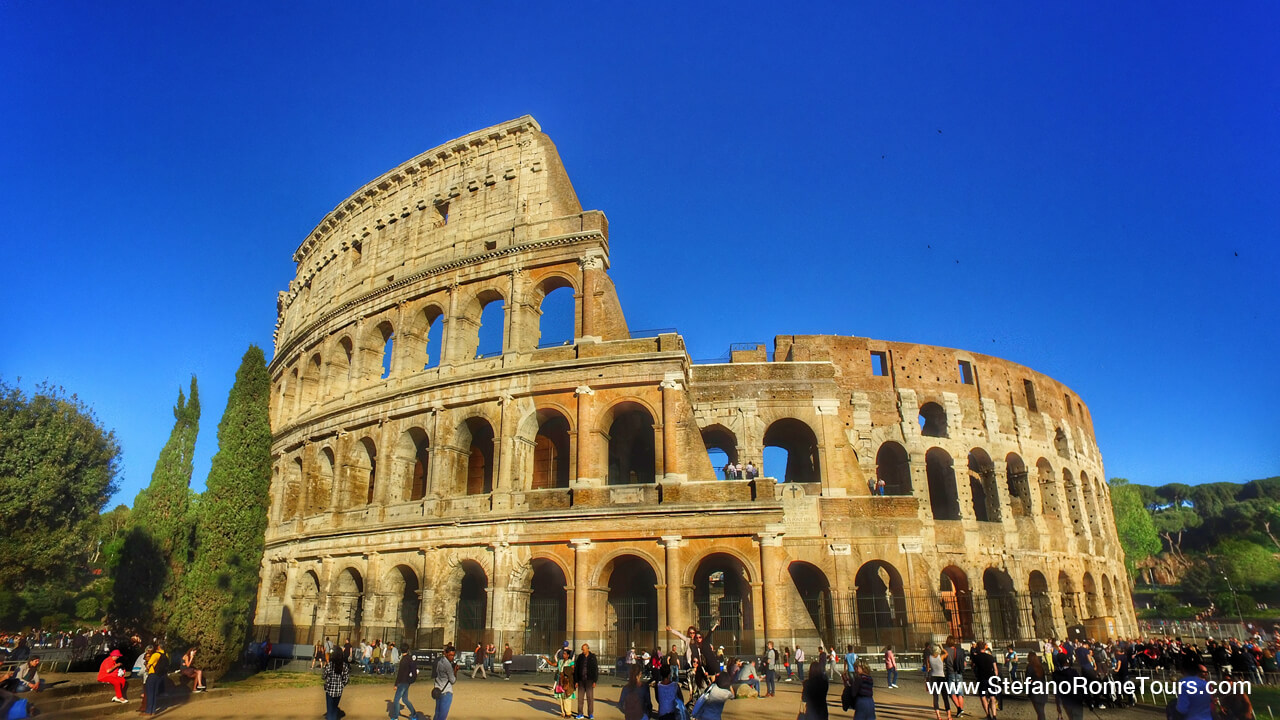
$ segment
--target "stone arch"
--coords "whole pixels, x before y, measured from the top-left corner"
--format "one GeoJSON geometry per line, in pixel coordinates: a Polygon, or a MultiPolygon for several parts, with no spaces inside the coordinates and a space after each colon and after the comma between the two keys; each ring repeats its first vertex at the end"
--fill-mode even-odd
{"type": "Polygon", "coordinates": [[[347,509],[372,504],[375,494],[377,479],[377,453],[376,446],[372,438],[365,436],[353,443],[349,455],[347,492],[342,508],[347,509]]]}
{"type": "Polygon", "coordinates": [[[1062,474],[1063,486],[1068,506],[1068,510],[1075,537],[1083,537],[1083,516],[1081,504],[1073,475],[1069,469],[1063,467],[1062,474]]]}
{"type": "Polygon", "coordinates": [[[304,473],[303,468],[303,461],[301,456],[294,456],[286,465],[286,473],[283,490],[281,519],[285,521],[296,519],[300,516],[302,508],[302,494],[304,473]]]}
{"type": "Polygon", "coordinates": [[[311,355],[304,367],[301,379],[300,400],[304,412],[311,409],[321,401],[322,359],[320,352],[316,352],[311,355]]]}
{"type": "Polygon", "coordinates": [[[1098,591],[1097,586],[1091,573],[1087,571],[1083,574],[1082,583],[1082,588],[1084,595],[1086,618],[1091,618],[1098,617],[1099,613],[1098,591]]]}
{"type": "Polygon", "coordinates": [[[488,608],[489,578],[483,566],[474,559],[464,559],[460,561],[456,574],[458,578],[458,589],[455,609],[457,646],[469,650],[479,643],[488,640],[487,631],[489,624],[488,608]]]}
{"type": "Polygon", "coordinates": [[[573,426],[566,412],[556,407],[541,407],[531,414],[537,426],[533,434],[533,452],[529,455],[532,465],[528,472],[531,489],[569,488],[571,474],[573,426]]]}
{"type": "MultiPolygon", "coordinates": [[[[794,560],[788,566],[788,572],[805,610],[812,625],[811,636],[797,636],[797,641],[811,646],[815,642],[820,642],[825,646],[834,645],[837,630],[835,622],[831,586],[826,574],[820,567],[806,561],[794,560]]],[[[797,628],[795,632],[800,633],[804,628],[797,628]]]]}
{"type": "Polygon", "coordinates": [[[574,281],[566,275],[555,273],[543,277],[534,289],[533,305],[536,305],[537,331],[536,346],[540,348],[572,344],[576,336],[578,310],[576,306],[577,287],[574,281]],[[551,328],[547,326],[548,318],[555,323],[551,328]]]}
{"type": "Polygon", "coordinates": [[[876,456],[876,470],[877,480],[885,483],[884,491],[886,495],[912,495],[912,489],[910,463],[909,455],[902,445],[893,441],[887,441],[881,444],[876,456]]]}
{"type": "Polygon", "coordinates": [[[1060,571],[1058,577],[1058,589],[1065,623],[1069,627],[1080,623],[1076,586],[1071,577],[1064,571],[1060,571]]]}
{"type": "Polygon", "coordinates": [[[523,652],[537,652],[549,655],[560,648],[563,640],[567,638],[567,615],[568,601],[567,584],[568,572],[558,559],[547,556],[536,556],[531,559],[530,595],[523,652]]]}
{"type": "Polygon", "coordinates": [[[974,639],[973,622],[973,599],[968,577],[962,569],[952,565],[944,568],[939,574],[939,592],[940,602],[948,627],[948,634],[960,639],[974,639]]]}
{"type": "Polygon", "coordinates": [[[957,520],[961,518],[953,461],[949,453],[939,447],[933,447],[926,452],[926,470],[931,510],[935,520],[957,520]]]}
{"type": "Polygon", "coordinates": [[[338,625],[352,629],[348,634],[358,631],[363,625],[365,584],[363,577],[359,569],[353,565],[346,565],[335,574],[330,591],[332,617],[338,625]]]}
{"type": "Polygon", "coordinates": [[[354,353],[354,346],[350,337],[344,335],[337,342],[329,355],[327,374],[327,381],[331,394],[337,395],[344,394],[350,387],[351,376],[354,353]]]}
{"type": "Polygon", "coordinates": [[[394,623],[402,644],[411,649],[416,647],[416,643],[410,644],[417,636],[422,588],[417,572],[405,564],[401,563],[388,570],[384,575],[380,590],[387,598],[394,610],[389,614],[394,623]]]}
{"type": "MultiPolygon", "coordinates": [[[[796,418],[784,417],[773,422],[766,428],[763,438],[762,446],[780,448],[786,452],[785,470],[781,479],[785,482],[821,482],[821,469],[818,436],[809,424],[796,418]]],[[[773,468],[765,467],[761,469],[765,475],[777,470],[773,468]]]]}
{"type": "Polygon", "coordinates": [[[1064,459],[1070,459],[1070,450],[1067,435],[1063,428],[1059,427],[1055,430],[1054,444],[1057,454],[1064,459]]]}
{"type": "Polygon", "coordinates": [[[604,612],[606,637],[605,652],[612,652],[614,657],[622,657],[633,642],[638,649],[658,646],[658,602],[657,585],[659,580],[658,565],[643,554],[628,549],[611,554],[600,566],[599,575],[602,581],[597,585],[606,591],[604,612]]]}
{"type": "Polygon", "coordinates": [[[438,366],[441,360],[442,330],[445,323],[445,309],[441,304],[431,300],[414,313],[404,326],[402,344],[407,366],[412,372],[438,366]]]}
{"type": "Polygon", "coordinates": [[[458,357],[464,360],[499,355],[505,350],[507,341],[505,329],[506,317],[506,296],[501,290],[490,287],[478,291],[466,305],[460,318],[465,336],[459,339],[463,351],[458,357]]]}
{"type": "Polygon", "coordinates": [[[362,375],[367,379],[388,378],[392,369],[392,360],[394,356],[394,342],[395,331],[393,324],[388,320],[383,320],[368,327],[363,334],[360,348],[362,375]]]}
{"type": "Polygon", "coordinates": [[[983,588],[988,608],[989,626],[989,634],[992,641],[1009,642],[1020,639],[1021,635],[1017,598],[1012,579],[1004,569],[989,567],[983,572],[983,588]]]}
{"type": "Polygon", "coordinates": [[[465,495],[486,495],[492,492],[495,469],[495,456],[496,446],[493,426],[487,418],[479,415],[473,415],[460,422],[455,432],[455,442],[462,460],[462,468],[460,485],[465,495]]]}
{"type": "Polygon", "coordinates": [[[1102,588],[1102,607],[1106,615],[1114,618],[1115,614],[1116,602],[1111,580],[1109,576],[1103,574],[1101,582],[1102,588]]]}
{"type": "Polygon", "coordinates": [[[1079,474],[1079,484],[1083,498],[1084,512],[1087,519],[1087,524],[1095,541],[1101,543],[1103,539],[1101,529],[1101,519],[1102,509],[1095,493],[1095,486],[1093,481],[1083,469],[1079,474]]]}
{"type": "MultiPolygon", "coordinates": [[[[737,463],[739,459],[738,441],[735,433],[722,424],[717,423],[701,429],[701,435],[713,472],[725,473],[724,467],[730,463],[737,463]]],[[[724,479],[730,479],[727,475],[724,479]]]]}
{"type": "Polygon", "coordinates": [[[995,474],[994,463],[983,448],[972,448],[968,456],[968,472],[974,516],[980,522],[1001,522],[1000,502],[995,474]]]}
{"type": "Polygon", "coordinates": [[[1042,516],[1051,517],[1057,520],[1062,521],[1061,506],[1061,494],[1052,467],[1047,459],[1040,457],[1036,463],[1037,475],[1037,480],[1040,490],[1042,516]]]}
{"type": "Polygon", "coordinates": [[[292,593],[293,619],[299,630],[303,627],[307,628],[307,632],[298,634],[297,639],[306,642],[315,642],[315,629],[318,624],[321,604],[320,599],[320,583],[318,575],[311,569],[298,574],[292,593]]]}
{"type": "Polygon", "coordinates": [[[1048,583],[1043,573],[1034,569],[1029,575],[1028,586],[1031,602],[1031,618],[1033,630],[1036,637],[1046,639],[1055,635],[1053,628],[1054,624],[1052,605],[1048,583]]]}
{"type": "Polygon", "coordinates": [[[336,463],[333,450],[327,446],[322,446],[317,454],[317,468],[309,475],[309,485],[307,493],[307,515],[315,515],[325,512],[330,509],[332,489],[334,485],[336,463]]]}
{"type": "Polygon", "coordinates": [[[1009,453],[1006,457],[1007,490],[1010,501],[1010,508],[1014,517],[1030,517],[1033,513],[1027,467],[1021,457],[1016,453],[1009,453]]]}
{"type": "Polygon", "coordinates": [[[694,568],[689,577],[692,586],[698,627],[710,628],[716,621],[720,624],[715,637],[718,645],[724,645],[726,656],[731,656],[755,652],[754,625],[754,602],[752,592],[752,568],[750,562],[728,548],[707,553],[695,563],[688,563],[694,568]]]}
{"type": "Polygon", "coordinates": [[[873,560],[862,564],[855,576],[855,602],[860,642],[864,645],[885,645],[906,642],[905,629],[908,625],[907,611],[902,576],[894,565],[883,560],[873,560]]]}
{"type": "Polygon", "coordinates": [[[927,402],[919,408],[918,422],[922,436],[928,437],[949,438],[948,418],[945,409],[939,404],[935,402],[927,402]]]}
{"type": "Polygon", "coordinates": [[[415,501],[425,498],[429,481],[431,461],[431,450],[429,438],[425,430],[420,427],[411,427],[402,432],[395,448],[396,476],[403,478],[394,500],[415,501]]]}
{"type": "Polygon", "coordinates": [[[615,403],[603,414],[601,425],[607,445],[608,474],[606,482],[610,485],[637,484],[651,484],[655,482],[658,474],[657,466],[655,417],[660,417],[648,405],[636,399],[627,399],[615,403]]]}

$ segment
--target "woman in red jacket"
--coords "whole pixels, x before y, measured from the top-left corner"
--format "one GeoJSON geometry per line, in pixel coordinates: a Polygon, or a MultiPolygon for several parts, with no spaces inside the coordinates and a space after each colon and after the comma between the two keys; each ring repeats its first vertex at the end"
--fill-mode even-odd
{"type": "Polygon", "coordinates": [[[101,664],[98,675],[98,681],[110,684],[116,693],[111,701],[119,703],[126,703],[129,701],[124,696],[124,691],[127,681],[126,677],[127,672],[121,663],[122,653],[118,650],[112,650],[108,657],[101,664]]]}

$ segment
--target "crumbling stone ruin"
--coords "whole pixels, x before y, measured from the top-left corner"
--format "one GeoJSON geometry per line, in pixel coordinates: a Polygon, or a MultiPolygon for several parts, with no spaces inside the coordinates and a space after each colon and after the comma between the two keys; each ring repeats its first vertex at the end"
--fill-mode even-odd
{"type": "Polygon", "coordinates": [[[550,652],[566,639],[618,655],[628,646],[670,645],[664,627],[711,626],[728,653],[756,653],[771,639],[780,647],[822,643],[910,647],[950,634],[1002,642],[1064,635],[1069,627],[1089,620],[1094,635],[1128,634],[1136,624],[1089,410],[1069,387],[1013,362],[962,350],[844,336],[778,336],[772,346],[736,346],[726,362],[694,363],[679,333],[630,331],[609,276],[609,232],[603,212],[582,209],[554,145],[531,117],[524,117],[476,132],[421,154],[368,183],[325,216],[294,254],[298,275],[279,297],[272,398],[274,477],[257,615],[260,633],[282,642],[378,637],[424,648],[455,640],[465,649],[484,638],[527,652],[550,652]],[[551,339],[540,326],[552,301],[572,305],[572,336],[551,339]],[[757,468],[758,476],[724,479],[719,462],[757,468]],[[480,328],[498,337],[501,345],[485,353],[480,328]]]}

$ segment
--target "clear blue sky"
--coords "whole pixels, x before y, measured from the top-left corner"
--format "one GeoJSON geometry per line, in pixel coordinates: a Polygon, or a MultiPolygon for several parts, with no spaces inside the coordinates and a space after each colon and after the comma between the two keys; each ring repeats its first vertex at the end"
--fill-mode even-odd
{"type": "Polygon", "coordinates": [[[326,212],[367,181],[427,148],[529,112],[555,140],[583,204],[610,216],[613,275],[632,328],[678,327],[695,357],[717,357],[733,342],[770,341],[778,333],[834,333],[959,347],[1016,360],[1069,384],[1091,407],[1108,474],[1147,483],[1241,480],[1280,474],[1280,361],[1280,11],[1274,3],[957,3],[710,4],[691,10],[682,3],[366,3],[304,2],[19,2],[0,3],[0,228],[7,276],[0,286],[0,375],[27,388],[45,378],[79,394],[119,436],[124,451],[119,501],[128,502],[149,480],[179,386],[198,374],[204,410],[194,486],[201,489],[233,372],[249,342],[270,351],[276,295],[294,275],[291,253],[326,212]]]}

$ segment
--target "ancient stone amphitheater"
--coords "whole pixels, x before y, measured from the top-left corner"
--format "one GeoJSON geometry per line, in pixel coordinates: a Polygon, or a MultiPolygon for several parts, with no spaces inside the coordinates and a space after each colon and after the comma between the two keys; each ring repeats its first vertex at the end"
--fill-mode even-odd
{"type": "Polygon", "coordinates": [[[325,216],[294,254],[298,274],[279,298],[272,399],[274,478],[257,616],[260,634],[284,642],[377,637],[420,648],[488,639],[530,653],[588,641],[607,655],[671,641],[664,628],[720,625],[713,638],[730,653],[759,651],[767,640],[812,648],[817,642],[908,647],[949,634],[999,641],[1059,636],[1082,624],[1094,635],[1128,634],[1136,625],[1090,412],[1070,387],[1013,362],[961,350],[844,336],[778,336],[771,351],[760,345],[735,346],[720,362],[694,362],[678,333],[630,331],[610,279],[608,224],[602,212],[582,209],[554,145],[531,117],[524,117],[442,144],[369,182],[325,216]],[[759,476],[725,479],[722,462],[759,468],[759,476]],[[554,302],[564,320],[558,336],[545,328],[554,302]]]}

